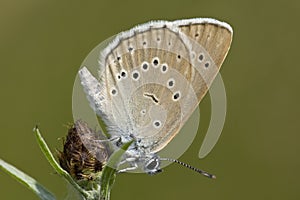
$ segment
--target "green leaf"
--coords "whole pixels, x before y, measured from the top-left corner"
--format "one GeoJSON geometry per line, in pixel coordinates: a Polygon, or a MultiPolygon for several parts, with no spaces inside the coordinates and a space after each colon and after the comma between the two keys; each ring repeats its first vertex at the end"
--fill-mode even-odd
{"type": "Polygon", "coordinates": [[[29,189],[33,191],[40,199],[45,200],[54,200],[56,199],[55,196],[39,183],[34,179],[23,172],[19,170],[13,166],[0,159],[0,168],[3,170],[19,182],[25,185],[29,189]]]}
{"type": "Polygon", "coordinates": [[[119,150],[113,153],[109,159],[109,160],[106,166],[104,167],[101,178],[101,179],[100,200],[109,200],[110,198],[110,192],[115,181],[116,176],[117,172],[117,166],[122,156],[132,143],[134,141],[130,141],[122,146],[119,150]]]}

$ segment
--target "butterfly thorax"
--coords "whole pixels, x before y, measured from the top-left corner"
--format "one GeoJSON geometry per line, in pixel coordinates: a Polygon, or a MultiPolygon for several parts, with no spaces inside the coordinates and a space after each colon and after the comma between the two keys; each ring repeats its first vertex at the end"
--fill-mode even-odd
{"type": "Polygon", "coordinates": [[[132,135],[129,138],[127,134],[124,136],[119,138],[119,140],[115,142],[115,144],[116,148],[120,148],[123,144],[133,140],[134,141],[126,152],[125,152],[119,167],[121,172],[130,171],[141,171],[150,174],[155,174],[161,172],[160,165],[160,161],[159,156],[151,151],[151,144],[147,145],[149,146],[144,146],[141,139],[138,139],[132,135]],[[125,163],[125,167],[121,165],[125,163]]]}

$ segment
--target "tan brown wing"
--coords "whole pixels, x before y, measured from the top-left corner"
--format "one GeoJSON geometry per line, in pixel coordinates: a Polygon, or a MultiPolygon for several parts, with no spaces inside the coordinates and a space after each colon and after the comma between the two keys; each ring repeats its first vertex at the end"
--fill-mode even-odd
{"type": "Polygon", "coordinates": [[[111,121],[115,121],[118,134],[125,135],[132,135],[139,141],[138,145],[151,149],[152,152],[157,151],[165,146],[176,134],[182,125],[182,116],[187,116],[190,112],[190,108],[198,104],[196,96],[192,97],[193,91],[188,80],[191,79],[193,69],[189,61],[189,50],[185,43],[176,31],[164,26],[155,26],[159,24],[154,24],[154,28],[149,25],[146,30],[126,34],[117,41],[115,46],[111,48],[103,58],[103,63],[105,68],[102,79],[106,81],[108,100],[111,112],[111,121]],[[171,85],[170,81],[173,81],[171,85]]]}
{"type": "MultiPolygon", "coordinates": [[[[120,34],[104,51],[100,60],[101,65],[100,76],[102,86],[98,92],[88,91],[90,98],[94,102],[98,102],[107,118],[110,134],[120,136],[129,140],[133,135],[137,140],[137,145],[152,153],[163,149],[177,133],[193,112],[205,94],[216,75],[229,49],[232,37],[232,30],[228,24],[209,19],[192,19],[172,22],[160,21],[147,23],[120,34]],[[104,99],[99,100],[99,93],[104,99]],[[143,69],[146,62],[147,68],[143,69]]],[[[94,88],[89,82],[83,81],[87,88],[94,88]]],[[[83,71],[83,77],[89,77],[88,73],[83,71]]]]}
{"type": "Polygon", "coordinates": [[[193,24],[180,26],[180,30],[188,36],[198,42],[207,51],[214,61],[216,65],[219,69],[220,68],[229,50],[231,44],[233,33],[232,35],[232,31],[225,27],[217,24],[207,23],[203,24],[193,24]]]}

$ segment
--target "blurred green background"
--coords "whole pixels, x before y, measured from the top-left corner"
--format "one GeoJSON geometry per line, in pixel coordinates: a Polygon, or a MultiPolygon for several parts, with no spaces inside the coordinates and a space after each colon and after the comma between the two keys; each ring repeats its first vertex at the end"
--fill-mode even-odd
{"type": "MultiPolygon", "coordinates": [[[[174,164],[166,168],[164,173],[154,176],[142,174],[120,174],[112,191],[112,200],[121,199],[219,199],[300,199],[300,161],[299,157],[300,147],[299,103],[300,67],[296,61],[299,57],[300,13],[300,1],[253,0],[249,1],[227,0],[212,0],[208,1],[188,0],[115,1],[39,1],[35,0],[19,1],[0,1],[0,38],[1,76],[0,80],[1,96],[0,157],[34,177],[56,194],[59,199],[64,199],[68,192],[65,181],[56,175],[41,153],[32,132],[34,125],[39,124],[43,135],[53,150],[62,146],[58,139],[66,134],[65,124],[72,121],[72,87],[78,68],[89,52],[102,41],[119,32],[130,28],[137,24],[157,19],[171,20],[195,17],[213,17],[230,23],[234,29],[234,37],[231,49],[221,71],[226,89],[228,101],[228,111],[224,129],[220,139],[213,151],[204,160],[199,160],[198,153],[203,137],[208,125],[210,100],[206,97],[200,106],[202,119],[199,132],[193,144],[180,159],[195,166],[205,169],[217,175],[217,180],[209,180],[189,170],[174,164]]],[[[0,183],[1,199],[39,199],[32,193],[7,175],[0,171],[0,183]]]]}

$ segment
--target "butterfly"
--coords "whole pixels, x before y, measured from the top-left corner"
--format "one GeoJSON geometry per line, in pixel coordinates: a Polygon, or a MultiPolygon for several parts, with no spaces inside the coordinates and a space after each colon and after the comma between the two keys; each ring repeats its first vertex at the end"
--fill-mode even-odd
{"type": "Polygon", "coordinates": [[[161,171],[161,161],[166,160],[184,165],[209,177],[214,176],[172,158],[161,158],[157,153],[163,149],[177,134],[196,108],[207,92],[214,79],[218,73],[231,45],[233,30],[229,24],[214,19],[204,18],[197,18],[174,21],[153,21],[135,27],[119,34],[115,38],[101,53],[99,60],[98,76],[93,76],[86,67],[82,67],[79,72],[80,80],[91,106],[97,115],[101,117],[107,127],[108,133],[118,140],[113,143],[118,146],[133,140],[134,142],[128,150],[122,163],[127,162],[130,166],[118,171],[123,172],[141,169],[144,173],[155,174],[161,171]]]}

